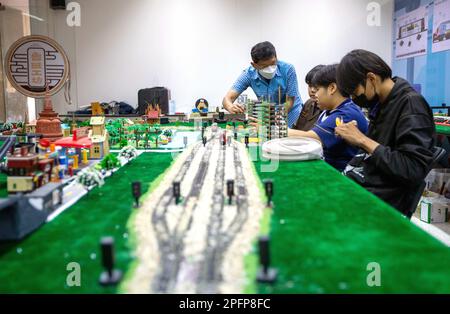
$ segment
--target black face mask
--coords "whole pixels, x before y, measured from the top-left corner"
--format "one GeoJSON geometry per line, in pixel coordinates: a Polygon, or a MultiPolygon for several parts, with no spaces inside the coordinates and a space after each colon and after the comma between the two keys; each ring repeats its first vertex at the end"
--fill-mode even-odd
{"type": "Polygon", "coordinates": [[[362,94],[352,99],[354,103],[360,107],[365,108],[371,108],[374,106],[379,103],[379,96],[377,95],[376,94],[372,100],[368,100],[367,96],[364,94],[362,94]]]}
{"type": "MultiPolygon", "coordinates": [[[[360,107],[369,109],[373,107],[379,103],[379,97],[376,93],[372,100],[371,99],[370,101],[364,93],[352,99],[354,103],[360,107]]],[[[367,81],[363,84],[366,85],[367,81]]]]}

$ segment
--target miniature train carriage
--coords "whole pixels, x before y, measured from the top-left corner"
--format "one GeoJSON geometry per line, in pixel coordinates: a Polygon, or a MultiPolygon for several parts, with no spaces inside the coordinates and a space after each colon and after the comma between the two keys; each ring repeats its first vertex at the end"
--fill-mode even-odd
{"type": "Polygon", "coordinates": [[[275,103],[263,102],[247,102],[247,111],[248,115],[258,120],[261,126],[260,130],[263,132],[258,135],[264,140],[269,140],[277,138],[282,138],[287,137],[287,112],[283,104],[279,105],[275,103]]]}
{"type": "Polygon", "coordinates": [[[29,152],[28,147],[25,146],[15,150],[13,155],[7,156],[7,167],[8,171],[7,184],[7,189],[9,193],[23,193],[30,192],[38,188],[51,181],[52,170],[54,161],[51,159],[47,159],[39,160],[39,156],[35,153],[29,152]]]}
{"type": "Polygon", "coordinates": [[[92,128],[89,133],[89,137],[92,141],[92,145],[90,148],[90,159],[101,159],[105,157],[105,156],[109,154],[109,135],[105,127],[105,117],[91,117],[90,124],[92,128]]]}

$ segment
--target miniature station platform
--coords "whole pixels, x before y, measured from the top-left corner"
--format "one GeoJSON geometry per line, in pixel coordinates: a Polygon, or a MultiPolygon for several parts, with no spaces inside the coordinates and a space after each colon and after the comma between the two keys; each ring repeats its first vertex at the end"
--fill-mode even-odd
{"type": "MultiPolygon", "coordinates": [[[[219,124],[217,131],[207,126],[208,142],[202,143],[201,136],[192,136],[181,152],[145,150],[106,179],[102,187],[95,187],[56,217],[22,240],[0,243],[0,293],[123,293],[144,292],[153,293],[190,292],[279,293],[450,293],[450,267],[442,267],[442,261],[450,259],[449,249],[401,216],[398,212],[338,172],[321,160],[304,162],[280,162],[275,165],[272,161],[262,160],[256,146],[250,144],[247,149],[242,134],[223,145],[224,138],[217,135],[231,125],[219,124]],[[115,268],[123,273],[122,282],[109,286],[99,285],[99,277],[103,271],[100,239],[106,236],[114,238],[115,268]],[[274,283],[257,282],[260,265],[258,250],[258,236],[270,235],[270,267],[277,269],[278,275],[274,283]],[[230,280],[223,272],[225,264],[230,257],[242,267],[236,276],[244,276],[239,285],[221,286],[221,281],[230,280]],[[136,221],[145,221],[151,226],[155,241],[143,254],[142,242],[147,235],[136,231],[136,221]],[[380,287],[371,287],[367,285],[368,266],[371,262],[381,265],[382,283],[380,287]],[[81,266],[81,286],[67,286],[68,265],[75,262],[81,266]],[[250,241],[240,236],[243,229],[256,224],[257,229],[247,230],[252,236],[249,250],[240,250],[239,241],[250,241]],[[268,207],[263,182],[266,178],[273,181],[272,207],[268,207]],[[154,258],[150,272],[139,277],[140,259],[154,258]],[[141,184],[140,204],[137,209],[130,185],[138,180],[141,184]],[[235,193],[230,204],[225,193],[229,176],[235,179],[235,193]],[[174,200],[172,186],[163,186],[173,180],[180,180],[180,200],[174,200]],[[220,206],[209,206],[202,215],[194,208],[202,196],[203,200],[220,206]],[[205,183],[209,175],[218,178],[210,188],[205,183]],[[207,242],[198,244],[195,227],[202,229],[201,241],[207,242]],[[147,214],[141,210],[152,210],[148,220],[135,218],[147,214]],[[251,203],[260,215],[252,216],[248,209],[251,203]],[[251,165],[253,170],[244,174],[239,171],[246,165],[251,165]],[[248,193],[256,185],[261,193],[248,193]]],[[[0,177],[0,193],[6,197],[6,176],[0,177]]],[[[182,132],[198,132],[193,124],[183,126],[182,132]]]]}

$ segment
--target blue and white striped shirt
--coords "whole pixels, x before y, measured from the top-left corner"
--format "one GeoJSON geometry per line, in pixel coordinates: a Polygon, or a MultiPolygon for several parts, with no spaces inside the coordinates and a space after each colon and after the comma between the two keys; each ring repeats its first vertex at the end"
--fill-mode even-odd
{"type": "Polygon", "coordinates": [[[301,97],[299,92],[296,72],[294,66],[282,61],[278,61],[277,68],[274,78],[269,81],[263,78],[253,66],[251,66],[245,70],[243,72],[231,88],[240,94],[245,91],[248,87],[252,88],[258,98],[268,100],[277,103],[279,102],[279,86],[281,89],[281,103],[286,103],[286,95],[290,97],[295,97],[294,103],[288,115],[288,125],[290,129],[294,126],[298,119],[303,105],[301,97]]]}

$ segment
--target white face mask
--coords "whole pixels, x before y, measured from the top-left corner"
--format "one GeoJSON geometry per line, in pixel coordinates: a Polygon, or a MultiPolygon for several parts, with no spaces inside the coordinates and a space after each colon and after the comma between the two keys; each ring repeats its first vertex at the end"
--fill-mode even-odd
{"type": "Polygon", "coordinates": [[[277,69],[277,65],[272,65],[258,71],[260,74],[260,75],[269,80],[273,78],[275,75],[277,69]]]}

